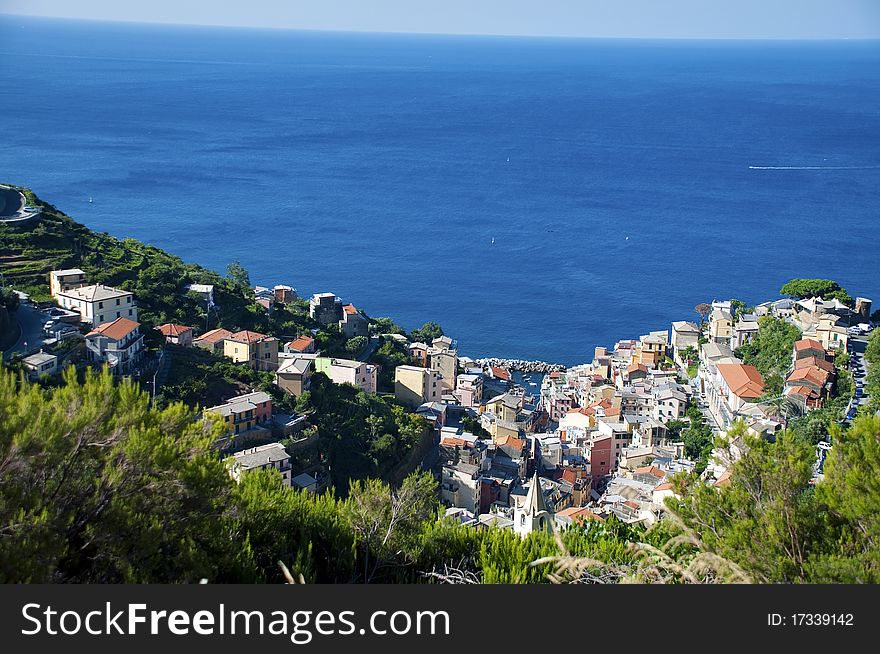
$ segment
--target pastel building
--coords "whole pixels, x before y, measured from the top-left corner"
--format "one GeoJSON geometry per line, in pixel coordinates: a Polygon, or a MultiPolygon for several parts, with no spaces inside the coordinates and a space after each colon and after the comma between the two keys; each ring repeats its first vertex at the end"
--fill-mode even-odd
{"type": "Polygon", "coordinates": [[[292,395],[297,396],[301,395],[309,386],[314,360],[310,358],[303,358],[296,357],[292,358],[286,358],[279,366],[276,372],[276,385],[292,395]]]}
{"type": "Polygon", "coordinates": [[[237,363],[246,363],[256,370],[267,371],[275,371],[278,367],[278,339],[256,332],[245,330],[234,333],[223,341],[223,354],[237,363]]]}
{"type": "Polygon", "coordinates": [[[350,384],[359,388],[367,393],[376,394],[378,370],[376,366],[361,361],[324,357],[315,357],[314,362],[315,372],[325,373],[335,384],[350,384]]]}
{"type": "Polygon", "coordinates": [[[52,297],[55,298],[62,292],[79,288],[86,285],[86,276],[83,270],[76,268],[52,271],[49,273],[50,279],[50,292],[52,297]]]}
{"type": "Polygon", "coordinates": [[[398,366],[395,370],[395,398],[400,402],[413,410],[427,402],[435,402],[441,399],[443,389],[441,374],[434,370],[413,366],[398,366]]]}
{"type": "Polygon", "coordinates": [[[218,328],[209,331],[194,339],[193,345],[207,350],[215,354],[223,355],[224,351],[224,343],[226,339],[233,336],[233,332],[222,328],[218,328]]]}
{"type": "Polygon", "coordinates": [[[266,392],[257,391],[232,398],[223,404],[208,408],[203,411],[207,414],[219,415],[222,419],[229,434],[236,435],[254,429],[271,421],[272,415],[272,399],[266,392]]]}

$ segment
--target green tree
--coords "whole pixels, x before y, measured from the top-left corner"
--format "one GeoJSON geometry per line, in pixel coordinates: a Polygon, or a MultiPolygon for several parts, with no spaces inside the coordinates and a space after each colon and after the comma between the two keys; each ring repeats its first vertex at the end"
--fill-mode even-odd
{"type": "Polygon", "coordinates": [[[412,341],[422,342],[429,344],[436,338],[438,338],[444,335],[444,333],[440,325],[434,322],[429,322],[424,324],[421,328],[416,329],[411,332],[410,337],[412,341]]]}
{"type": "Polygon", "coordinates": [[[400,553],[413,552],[424,522],[436,519],[438,508],[436,499],[437,483],[429,473],[413,473],[405,479],[399,489],[392,489],[376,480],[366,480],[351,483],[347,505],[348,517],[363,553],[363,581],[369,584],[384,567],[395,567],[405,563],[399,559],[400,553]]]}
{"type": "Polygon", "coordinates": [[[10,288],[0,288],[0,305],[6,308],[9,312],[13,312],[18,309],[20,302],[19,296],[10,288]]]}
{"type": "Polygon", "coordinates": [[[822,543],[822,520],[810,482],[815,455],[810,445],[786,432],[779,434],[773,443],[749,437],[742,423],[737,423],[728,434],[730,440],[741,437],[749,449],[732,467],[730,485],[720,489],[703,484],[697,480],[679,481],[683,499],[673,505],[677,513],[689,527],[695,529],[708,549],[723,557],[736,562],[758,580],[766,582],[796,582],[810,580],[806,562],[822,543]]]}
{"type": "Polygon", "coordinates": [[[801,338],[801,331],[783,319],[778,319],[771,316],[762,316],[759,320],[759,329],[752,341],[737,349],[736,354],[744,363],[755,366],[761,374],[765,382],[765,390],[770,386],[769,392],[776,391],[777,396],[781,392],[783,378],[791,364],[794,342],[801,338]]]}
{"type": "Polygon", "coordinates": [[[115,383],[110,373],[86,373],[84,383],[78,383],[73,366],[64,373],[65,385],[48,392],[15,378],[10,372],[0,371],[0,515],[0,578],[5,582],[77,581],[82,582],[177,582],[219,577],[221,569],[239,567],[239,552],[231,548],[222,518],[232,488],[224,463],[210,451],[216,435],[179,403],[158,411],[149,407],[147,396],[129,382],[115,383]]]}
{"type": "Polygon", "coordinates": [[[368,342],[367,338],[363,336],[357,336],[350,339],[346,342],[345,348],[348,353],[352,355],[355,355],[362,351],[366,346],[368,342]]]}
{"type": "Polygon", "coordinates": [[[227,277],[234,285],[240,289],[251,290],[251,283],[248,271],[244,267],[238,260],[235,260],[227,266],[227,277]]]}
{"type": "Polygon", "coordinates": [[[850,306],[854,303],[849,295],[838,283],[831,280],[823,279],[792,279],[784,285],[780,290],[780,294],[792,297],[796,299],[802,299],[816,297],[821,297],[825,299],[837,299],[850,306]]]}

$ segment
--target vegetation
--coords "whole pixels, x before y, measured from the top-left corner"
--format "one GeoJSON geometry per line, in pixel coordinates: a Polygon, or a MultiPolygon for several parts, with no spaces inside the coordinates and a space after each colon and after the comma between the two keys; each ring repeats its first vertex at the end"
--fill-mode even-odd
{"type": "MultiPolygon", "coordinates": [[[[236,582],[280,582],[279,560],[309,582],[472,581],[486,583],[533,583],[549,581],[656,581],[879,582],[880,574],[880,417],[859,417],[848,432],[836,432],[822,483],[809,484],[814,456],[812,446],[786,432],[773,443],[749,439],[740,424],[733,431],[747,440],[750,450],[732,468],[731,485],[720,489],[702,484],[695,476],[678,480],[681,501],[668,500],[683,524],[665,519],[649,531],[614,520],[589,521],[556,534],[534,533],[524,540],[509,531],[471,528],[437,519],[436,484],[428,475],[414,475],[392,488],[376,480],[352,484],[345,499],[282,488],[276,471],[251,472],[235,484],[212,446],[220,428],[198,420],[182,403],[158,409],[130,382],[115,383],[109,373],[87,373],[82,383],[68,370],[63,387],[45,390],[3,370],[0,383],[0,582],[192,582],[202,579],[236,582]],[[707,572],[706,561],[715,561],[715,572],[707,572]]],[[[377,421],[363,421],[370,435],[394,432],[397,415],[392,409],[377,421]]],[[[352,415],[359,403],[378,399],[320,381],[318,394],[347,390],[352,415]]],[[[339,466],[344,464],[338,451],[330,455],[339,466]]]]}
{"type": "Polygon", "coordinates": [[[377,382],[379,392],[394,393],[394,368],[411,363],[406,346],[392,339],[387,339],[373,352],[369,360],[379,367],[377,382]]]}
{"type": "Polygon", "coordinates": [[[769,316],[762,316],[759,320],[759,329],[752,341],[737,349],[735,353],[744,363],[756,367],[761,374],[764,382],[765,393],[768,397],[777,396],[782,393],[785,374],[791,366],[794,342],[801,338],[801,332],[787,321],[769,316]]]}
{"type": "Polygon", "coordinates": [[[410,339],[415,342],[422,342],[430,345],[433,340],[444,335],[442,328],[436,322],[427,322],[420,328],[413,330],[410,335],[410,339]]]}
{"type": "Polygon", "coordinates": [[[821,279],[792,279],[784,285],[780,290],[780,294],[792,297],[796,299],[803,299],[815,297],[820,297],[827,300],[836,299],[849,306],[853,306],[853,301],[851,297],[838,283],[831,280],[821,279]]]}
{"type": "Polygon", "coordinates": [[[880,518],[880,417],[865,417],[857,420],[847,432],[835,430],[834,445],[826,463],[824,480],[814,485],[811,481],[815,452],[811,445],[786,430],[773,443],[748,437],[742,424],[735,426],[730,435],[744,437],[750,450],[732,467],[730,484],[720,490],[700,483],[694,478],[678,480],[683,501],[671,503],[674,510],[698,535],[706,549],[737,564],[757,582],[872,583],[880,582],[880,518]]]}
{"type": "Polygon", "coordinates": [[[427,426],[421,416],[407,413],[404,408],[379,396],[366,393],[354,386],[334,384],[322,372],[312,375],[310,390],[301,395],[296,404],[296,411],[310,416],[311,422],[318,428],[321,450],[329,469],[335,488],[345,490],[351,480],[372,477],[391,480],[422,442],[427,426]]]}
{"type": "MultiPolygon", "coordinates": [[[[684,453],[687,458],[697,462],[695,469],[697,473],[701,473],[706,467],[713,447],[713,432],[699,408],[691,405],[686,412],[689,421],[687,427],[679,429],[680,437],[684,445],[684,453]]],[[[680,425],[673,424],[673,430],[680,425]]]]}

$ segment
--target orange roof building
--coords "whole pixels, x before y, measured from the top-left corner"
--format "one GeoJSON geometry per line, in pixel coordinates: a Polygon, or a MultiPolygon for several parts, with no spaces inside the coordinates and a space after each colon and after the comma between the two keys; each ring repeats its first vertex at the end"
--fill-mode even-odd
{"type": "Polygon", "coordinates": [[[763,380],[759,372],[754,366],[738,363],[720,363],[716,366],[719,373],[732,394],[744,400],[760,398],[764,391],[763,380]]]}
{"type": "Polygon", "coordinates": [[[307,353],[315,353],[315,339],[307,336],[300,336],[287,344],[288,351],[292,352],[307,353]]]}
{"type": "Polygon", "coordinates": [[[117,318],[116,320],[106,323],[100,325],[87,334],[87,337],[96,336],[103,336],[116,341],[122,341],[130,334],[140,327],[140,323],[124,318],[117,318]]]}

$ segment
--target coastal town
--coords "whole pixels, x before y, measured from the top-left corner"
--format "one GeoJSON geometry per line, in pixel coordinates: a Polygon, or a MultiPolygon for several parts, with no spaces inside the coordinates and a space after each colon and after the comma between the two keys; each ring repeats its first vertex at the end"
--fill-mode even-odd
{"type": "MultiPolygon", "coordinates": [[[[205,307],[205,324],[145,324],[139,321],[140,298],[133,291],[93,282],[81,267],[51,270],[45,280],[51,300],[33,301],[27,293],[15,290],[20,333],[3,355],[6,365],[19,365],[34,384],[55,385],[64,368],[107,368],[115,377],[134,379],[156,400],[178,362],[195,351],[260,375],[269,385],[255,385],[212,402],[197,397],[202,419],[221,423],[223,432],[215,444],[235,480],[259,468],[278,470],[282,485],[311,493],[328,492],[332,484],[328,461],[320,449],[319,415],[305,401],[318,383],[350,387],[368,396],[380,396],[416,420],[422,432],[397,472],[404,473],[420,468],[434,473],[446,518],[474,528],[497,527],[521,534],[613,517],[626,523],[652,525],[665,515],[665,498],[675,495],[677,473],[696,473],[708,487],[729,484],[730,468],[747,446],[746,435],[771,441],[779,431],[833,408],[834,421],[845,426],[867,403],[865,344],[874,327],[871,299],[860,297],[848,301],[809,293],[775,299],[750,307],[736,300],[713,301],[694,308],[699,320],[678,320],[665,328],[594,349],[591,361],[570,367],[544,362],[463,356],[456,341],[435,325],[407,333],[386,319],[375,320],[332,292],[316,293],[304,300],[291,285],[251,286],[246,293],[255,311],[270,315],[286,306],[302,306],[312,327],[295,334],[276,334],[209,325],[216,292],[212,284],[188,284],[184,292],[205,307]],[[771,333],[785,333],[784,350],[766,364],[771,333]],[[334,338],[331,352],[321,350],[328,333],[334,338]]],[[[834,444],[826,427],[816,439],[815,479],[822,479],[824,458],[834,444]]]]}

